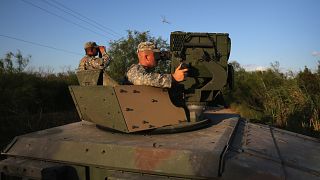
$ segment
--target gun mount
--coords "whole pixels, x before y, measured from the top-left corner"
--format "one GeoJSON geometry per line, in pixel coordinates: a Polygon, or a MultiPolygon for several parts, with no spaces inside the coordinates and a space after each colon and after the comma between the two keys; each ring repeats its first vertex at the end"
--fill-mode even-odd
{"type": "Polygon", "coordinates": [[[226,86],[232,87],[233,79],[233,67],[228,63],[231,47],[231,41],[228,33],[193,33],[176,31],[178,32],[172,32],[170,38],[170,49],[172,56],[171,70],[173,72],[180,63],[183,63],[184,67],[189,69],[187,77],[185,81],[180,83],[173,91],[172,96],[175,102],[184,102],[188,111],[190,121],[197,121],[202,119],[201,116],[206,107],[212,105],[217,96],[221,96],[221,90],[226,86]],[[183,98],[182,100],[180,94],[183,93],[183,98]]]}
{"type": "Polygon", "coordinates": [[[231,41],[227,33],[196,33],[176,32],[172,32],[170,38],[170,48],[172,55],[172,72],[180,63],[184,63],[189,70],[188,72],[188,76],[184,82],[180,83],[183,86],[185,97],[187,104],[202,105],[207,105],[211,103],[219,93],[229,82],[227,81],[228,77],[228,71],[233,70],[228,68],[228,60],[230,55],[231,41]]]}

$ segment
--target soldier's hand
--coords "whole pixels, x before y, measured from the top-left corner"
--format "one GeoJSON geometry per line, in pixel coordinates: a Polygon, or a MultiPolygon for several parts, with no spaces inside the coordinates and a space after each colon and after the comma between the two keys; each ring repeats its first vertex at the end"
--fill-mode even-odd
{"type": "Polygon", "coordinates": [[[99,50],[102,55],[106,53],[106,47],[104,46],[98,46],[99,50]]]}
{"type": "Polygon", "coordinates": [[[180,69],[182,64],[180,64],[176,69],[174,73],[173,72],[172,76],[175,80],[175,81],[179,82],[183,81],[188,70],[187,68],[183,69],[180,69]]]}

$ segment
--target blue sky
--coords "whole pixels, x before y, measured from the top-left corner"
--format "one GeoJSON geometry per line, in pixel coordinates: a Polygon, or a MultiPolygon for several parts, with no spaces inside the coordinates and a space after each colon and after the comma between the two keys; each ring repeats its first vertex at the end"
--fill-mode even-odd
{"type": "Polygon", "coordinates": [[[317,62],[320,58],[320,0],[227,0],[200,0],[196,1],[186,0],[163,0],[159,1],[151,0],[105,0],[98,1],[70,0],[66,1],[60,0],[0,0],[0,11],[1,24],[0,33],[0,57],[4,57],[5,53],[9,51],[15,52],[19,49],[25,55],[32,55],[30,67],[49,67],[60,72],[64,67],[77,68],[79,61],[84,54],[83,45],[86,41],[95,41],[99,44],[108,46],[108,42],[126,36],[126,30],[150,31],[152,36],[160,36],[165,39],[169,40],[170,32],[180,30],[190,32],[225,32],[230,34],[232,45],[230,61],[236,60],[243,66],[248,68],[265,67],[269,66],[272,62],[279,61],[282,69],[298,71],[306,66],[312,69],[316,68],[317,62]],[[54,6],[62,8],[59,4],[64,6],[88,18],[93,19],[101,24],[99,28],[79,20],[68,14],[54,7],[54,6]],[[13,38],[40,44],[64,50],[61,51],[43,47],[13,39],[13,38]],[[161,22],[163,15],[170,24],[161,22]]]}

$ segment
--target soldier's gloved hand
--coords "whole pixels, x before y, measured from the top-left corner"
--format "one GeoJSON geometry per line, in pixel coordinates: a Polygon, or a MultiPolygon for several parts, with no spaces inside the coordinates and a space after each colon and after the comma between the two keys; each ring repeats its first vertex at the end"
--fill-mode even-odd
{"type": "Polygon", "coordinates": [[[172,74],[172,78],[173,77],[175,81],[179,82],[183,81],[188,70],[187,68],[183,69],[180,69],[182,64],[180,64],[176,69],[174,73],[172,74]]]}

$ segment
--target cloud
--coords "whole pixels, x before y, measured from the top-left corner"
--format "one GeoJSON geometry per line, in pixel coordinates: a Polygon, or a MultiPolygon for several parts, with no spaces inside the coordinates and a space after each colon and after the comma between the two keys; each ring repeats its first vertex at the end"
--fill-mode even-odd
{"type": "Polygon", "coordinates": [[[312,56],[319,57],[320,57],[320,51],[313,51],[312,54],[312,56]]]}
{"type": "Polygon", "coordinates": [[[244,65],[243,68],[247,71],[264,71],[268,69],[268,67],[266,67],[258,65],[252,64],[247,64],[249,65],[244,65]]]}

